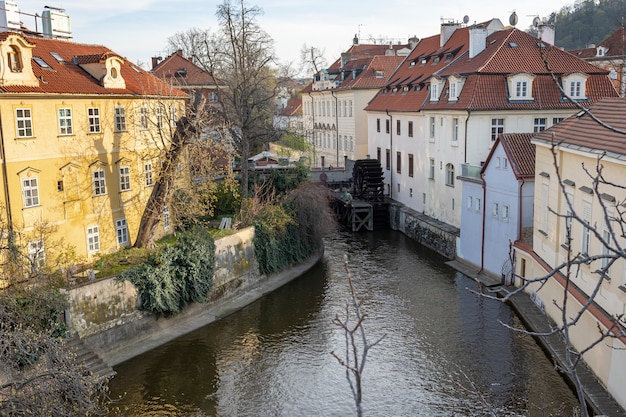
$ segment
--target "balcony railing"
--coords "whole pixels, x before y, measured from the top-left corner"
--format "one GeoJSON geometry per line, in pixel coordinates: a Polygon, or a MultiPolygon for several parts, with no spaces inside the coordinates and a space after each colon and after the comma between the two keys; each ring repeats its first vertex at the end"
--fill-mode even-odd
{"type": "Polygon", "coordinates": [[[468,164],[462,164],[461,167],[461,177],[471,178],[473,179],[480,180],[480,176],[481,166],[479,166],[468,164]]]}

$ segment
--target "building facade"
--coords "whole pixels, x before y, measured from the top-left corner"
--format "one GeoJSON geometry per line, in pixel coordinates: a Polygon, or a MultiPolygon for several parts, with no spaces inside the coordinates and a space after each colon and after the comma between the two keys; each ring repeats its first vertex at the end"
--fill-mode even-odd
{"type": "Polygon", "coordinates": [[[558,324],[562,324],[563,308],[567,308],[567,317],[575,317],[581,312],[576,324],[569,331],[574,350],[582,351],[600,338],[600,331],[617,337],[609,337],[584,354],[584,359],[602,383],[622,406],[626,406],[626,344],[624,314],[626,310],[626,265],[624,261],[623,206],[626,196],[622,182],[626,175],[626,148],[624,139],[626,130],[626,103],[622,98],[601,100],[591,107],[594,117],[584,111],[539,134],[534,135],[533,142],[536,147],[534,221],[532,245],[519,241],[515,244],[515,268],[518,286],[529,280],[549,276],[544,285],[539,282],[531,283],[526,290],[551,319],[558,324]]]}
{"type": "MultiPolygon", "coordinates": [[[[47,264],[71,247],[77,262],[90,260],[99,253],[113,251],[132,244],[147,200],[158,175],[164,150],[180,116],[184,114],[186,95],[124,59],[104,46],[85,45],[52,38],[45,38],[12,31],[0,32],[0,56],[4,57],[0,69],[0,125],[2,156],[2,185],[1,194],[3,228],[19,232],[21,243],[38,264],[47,264]]],[[[166,210],[162,215],[161,234],[170,228],[166,210]]]]}
{"type": "Polygon", "coordinates": [[[575,102],[592,103],[603,97],[613,97],[617,95],[607,76],[607,72],[526,33],[513,28],[505,29],[497,19],[469,27],[451,24],[443,25],[440,35],[422,39],[368,106],[369,152],[382,160],[390,197],[417,211],[456,227],[460,227],[462,192],[456,181],[463,164],[481,167],[499,134],[541,131],[578,111],[575,102]],[[554,82],[546,62],[559,82],[554,82]]]}

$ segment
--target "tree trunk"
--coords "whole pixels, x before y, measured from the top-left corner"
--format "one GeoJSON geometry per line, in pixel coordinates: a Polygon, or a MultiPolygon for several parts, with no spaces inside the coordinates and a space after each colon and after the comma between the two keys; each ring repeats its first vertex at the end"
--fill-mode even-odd
{"type": "Polygon", "coordinates": [[[154,236],[156,228],[160,220],[166,204],[167,197],[171,189],[175,179],[178,162],[181,153],[195,131],[189,120],[185,116],[177,122],[177,126],[171,141],[170,149],[166,153],[165,159],[159,176],[153,188],[144,210],[138,230],[137,236],[134,247],[150,247],[154,245],[154,236]]]}

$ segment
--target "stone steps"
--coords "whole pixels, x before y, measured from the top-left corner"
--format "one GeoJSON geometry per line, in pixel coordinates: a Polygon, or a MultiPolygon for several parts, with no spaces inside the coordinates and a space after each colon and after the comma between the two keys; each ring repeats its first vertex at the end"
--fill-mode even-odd
{"type": "Polygon", "coordinates": [[[114,376],[117,373],[95,353],[88,348],[79,337],[74,336],[64,340],[64,349],[73,356],[76,363],[84,366],[87,371],[94,375],[109,378],[114,376]]]}

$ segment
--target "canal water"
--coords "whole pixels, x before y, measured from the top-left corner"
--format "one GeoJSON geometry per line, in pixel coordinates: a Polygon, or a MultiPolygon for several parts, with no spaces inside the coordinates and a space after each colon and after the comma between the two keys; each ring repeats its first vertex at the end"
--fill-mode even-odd
{"type": "Polygon", "coordinates": [[[114,416],[355,416],[356,412],[345,372],[330,352],[343,353],[344,339],[341,330],[331,322],[334,316],[344,316],[349,290],[343,260],[346,255],[357,292],[364,300],[365,329],[370,342],[385,336],[370,352],[363,373],[363,413],[367,416],[571,416],[577,402],[570,389],[531,337],[505,329],[500,323],[522,326],[508,305],[480,297],[468,290],[477,288],[473,281],[445,265],[444,259],[397,232],[378,231],[365,233],[338,232],[327,240],[324,259],[309,272],[239,312],[117,366],[117,375],[110,384],[112,398],[117,398],[114,416]]]}

